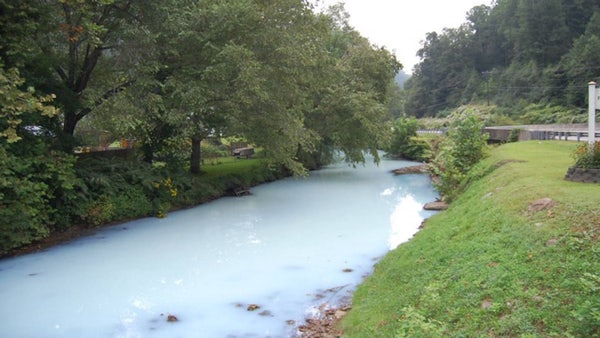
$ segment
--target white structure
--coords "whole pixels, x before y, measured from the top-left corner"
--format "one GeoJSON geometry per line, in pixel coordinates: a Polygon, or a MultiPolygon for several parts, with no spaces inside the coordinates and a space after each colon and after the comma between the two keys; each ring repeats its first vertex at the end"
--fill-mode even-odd
{"type": "Polygon", "coordinates": [[[588,102],[589,100],[588,132],[588,142],[591,148],[595,145],[595,116],[597,107],[600,107],[600,91],[597,90],[597,83],[592,81],[588,83],[589,89],[588,102]]]}

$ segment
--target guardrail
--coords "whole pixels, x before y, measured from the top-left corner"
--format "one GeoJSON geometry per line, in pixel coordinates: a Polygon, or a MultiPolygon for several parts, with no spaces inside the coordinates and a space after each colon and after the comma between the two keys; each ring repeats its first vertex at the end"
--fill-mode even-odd
{"type": "MultiPolygon", "coordinates": [[[[588,139],[589,132],[586,124],[557,124],[553,125],[527,125],[487,127],[483,129],[490,135],[489,140],[493,142],[524,141],[529,140],[553,140],[584,141],[588,139]]],[[[596,129],[595,137],[600,136],[600,130],[596,129]]]]}
{"type": "Polygon", "coordinates": [[[425,129],[423,130],[419,130],[418,129],[417,134],[445,134],[447,130],[445,129],[425,129]]]}

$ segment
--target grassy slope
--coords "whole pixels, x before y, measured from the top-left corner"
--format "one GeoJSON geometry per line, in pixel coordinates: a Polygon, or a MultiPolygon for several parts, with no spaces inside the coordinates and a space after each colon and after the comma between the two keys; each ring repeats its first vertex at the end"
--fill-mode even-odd
{"type": "Polygon", "coordinates": [[[600,185],[564,181],[566,170],[573,162],[571,156],[576,144],[556,141],[540,142],[511,143],[494,149],[490,156],[474,170],[472,183],[467,190],[448,210],[429,219],[425,228],[412,239],[387,255],[376,267],[375,273],[360,286],[355,294],[353,309],[343,322],[346,337],[426,337],[445,336],[458,337],[489,336],[536,337],[561,336],[599,336],[600,308],[600,185]],[[558,203],[552,209],[534,213],[527,211],[531,202],[548,196],[558,203]]]}

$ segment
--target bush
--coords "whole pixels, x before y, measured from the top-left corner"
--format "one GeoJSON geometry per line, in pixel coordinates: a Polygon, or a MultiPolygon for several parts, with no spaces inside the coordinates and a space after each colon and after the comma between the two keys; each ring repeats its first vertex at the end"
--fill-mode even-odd
{"type": "Polygon", "coordinates": [[[587,120],[587,111],[579,108],[568,108],[561,106],[552,105],[548,104],[544,105],[540,104],[531,104],[525,108],[524,114],[522,115],[520,119],[523,124],[556,124],[585,123],[587,120]]]}
{"type": "Polygon", "coordinates": [[[157,217],[162,218],[166,217],[171,208],[173,202],[178,194],[178,190],[173,181],[170,177],[169,177],[155,181],[152,185],[154,188],[150,194],[152,202],[153,208],[154,213],[157,217]]]}
{"type": "Polygon", "coordinates": [[[438,179],[435,184],[439,192],[445,201],[450,201],[460,193],[461,182],[465,179],[466,175],[473,166],[485,157],[487,149],[487,141],[488,135],[481,132],[484,125],[473,113],[466,111],[455,116],[455,121],[451,126],[447,133],[447,138],[442,143],[431,165],[431,170],[438,179]]]}
{"type": "Polygon", "coordinates": [[[213,144],[209,142],[201,142],[202,163],[208,162],[212,164],[217,164],[221,163],[220,158],[226,157],[230,155],[228,150],[226,146],[218,145],[213,144]]]}
{"type": "Polygon", "coordinates": [[[591,145],[588,143],[583,143],[579,145],[576,149],[574,154],[575,162],[575,167],[587,169],[600,169],[600,140],[594,143],[596,144],[591,145]]]}
{"type": "Polygon", "coordinates": [[[88,202],[83,215],[82,216],[83,221],[87,223],[85,224],[96,226],[106,223],[110,222],[113,218],[114,205],[110,199],[110,197],[106,195],[101,195],[98,199],[88,202]]]}
{"type": "Polygon", "coordinates": [[[151,215],[153,211],[152,203],[149,200],[145,194],[141,186],[132,186],[128,189],[123,191],[119,194],[110,197],[113,208],[112,213],[112,220],[127,220],[151,215]]]}
{"type": "Polygon", "coordinates": [[[79,182],[75,175],[73,168],[74,158],[67,154],[55,151],[49,151],[47,147],[43,142],[34,140],[23,140],[14,145],[0,144],[0,253],[47,237],[52,229],[62,227],[70,221],[69,215],[73,204],[68,202],[76,199],[74,186],[79,182]]]}
{"type": "Polygon", "coordinates": [[[431,156],[431,148],[426,140],[417,136],[418,124],[417,120],[414,118],[400,118],[395,121],[393,134],[391,143],[387,150],[389,156],[406,159],[409,160],[422,161],[428,160],[431,156]]]}
{"type": "Polygon", "coordinates": [[[171,171],[165,166],[152,166],[136,158],[127,159],[119,158],[108,158],[100,156],[96,158],[81,158],[77,165],[77,173],[85,183],[87,190],[84,197],[89,201],[84,212],[79,218],[88,224],[95,225],[100,223],[130,219],[136,217],[154,214],[163,217],[168,213],[174,199],[178,193],[178,188],[170,177],[171,171]],[[103,214],[95,209],[102,203],[107,209],[103,214]]]}

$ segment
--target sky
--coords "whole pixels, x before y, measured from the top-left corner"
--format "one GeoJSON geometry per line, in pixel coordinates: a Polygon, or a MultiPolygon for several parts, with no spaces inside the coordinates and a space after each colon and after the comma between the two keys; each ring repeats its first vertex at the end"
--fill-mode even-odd
{"type": "Polygon", "coordinates": [[[369,39],[371,43],[384,47],[393,52],[404,67],[404,72],[411,74],[414,66],[420,61],[416,54],[428,32],[441,32],[443,28],[456,28],[466,21],[466,14],[472,7],[484,4],[489,6],[492,0],[311,0],[319,8],[325,8],[333,4],[341,2],[345,4],[345,9],[350,15],[349,23],[363,36],[369,39]]]}

